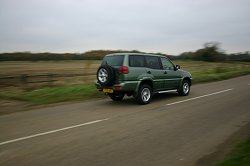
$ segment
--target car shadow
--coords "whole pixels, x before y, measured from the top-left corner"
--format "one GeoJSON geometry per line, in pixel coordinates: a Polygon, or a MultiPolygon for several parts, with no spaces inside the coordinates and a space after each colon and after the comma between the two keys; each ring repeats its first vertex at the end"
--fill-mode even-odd
{"type": "MultiPolygon", "coordinates": [[[[159,103],[163,101],[165,101],[172,98],[178,97],[180,95],[176,92],[168,92],[170,93],[155,94],[152,96],[151,103],[149,104],[154,104],[159,103]]],[[[139,105],[136,101],[132,96],[125,96],[123,100],[121,101],[112,101],[111,99],[106,103],[116,106],[120,106],[127,105],[125,106],[134,105],[139,105]]]]}
{"type": "Polygon", "coordinates": [[[151,102],[161,101],[172,98],[179,97],[179,94],[176,92],[169,92],[169,93],[155,94],[153,97],[151,102]]]}

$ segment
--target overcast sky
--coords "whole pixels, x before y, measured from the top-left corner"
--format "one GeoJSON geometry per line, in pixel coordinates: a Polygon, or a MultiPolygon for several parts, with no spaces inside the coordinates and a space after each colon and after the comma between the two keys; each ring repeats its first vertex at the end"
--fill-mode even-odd
{"type": "Polygon", "coordinates": [[[138,50],[148,52],[160,52],[175,55],[188,51],[194,51],[203,47],[204,42],[216,41],[221,43],[221,48],[228,53],[250,51],[250,0],[0,0],[0,52],[26,51],[37,52],[76,52],[81,53],[89,50],[104,49],[113,49],[138,50]]]}

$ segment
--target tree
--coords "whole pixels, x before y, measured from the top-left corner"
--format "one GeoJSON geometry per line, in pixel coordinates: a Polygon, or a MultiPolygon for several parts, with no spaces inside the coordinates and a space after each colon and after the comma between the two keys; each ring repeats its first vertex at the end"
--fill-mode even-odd
{"type": "Polygon", "coordinates": [[[199,60],[213,62],[225,61],[226,59],[226,55],[221,51],[219,47],[220,43],[216,42],[209,42],[204,44],[204,48],[198,50],[193,54],[195,54],[194,57],[196,60],[199,60]]]}

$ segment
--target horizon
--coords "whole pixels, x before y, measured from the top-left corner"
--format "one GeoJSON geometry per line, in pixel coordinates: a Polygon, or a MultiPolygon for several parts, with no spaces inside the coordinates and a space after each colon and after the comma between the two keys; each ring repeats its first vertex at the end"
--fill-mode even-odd
{"type": "MultiPolygon", "coordinates": [[[[136,51],[143,53],[162,54],[170,56],[179,56],[184,53],[192,52],[194,53],[198,50],[190,51],[183,52],[177,55],[163,53],[161,52],[149,52],[138,50],[132,50],[116,49],[117,50],[109,49],[97,49],[93,50],[89,50],[84,52],[46,52],[48,51],[40,52],[23,51],[4,52],[0,52],[0,54],[6,54],[21,53],[38,54],[43,54],[47,53],[52,54],[83,54],[88,52],[97,51],[123,51],[127,53],[127,52],[131,52],[136,51]]],[[[250,51],[241,51],[239,52],[235,52],[231,53],[223,52],[224,53],[227,55],[238,54],[246,54],[244,53],[250,54],[250,51]]],[[[204,48],[199,48],[202,49],[204,48]]]]}

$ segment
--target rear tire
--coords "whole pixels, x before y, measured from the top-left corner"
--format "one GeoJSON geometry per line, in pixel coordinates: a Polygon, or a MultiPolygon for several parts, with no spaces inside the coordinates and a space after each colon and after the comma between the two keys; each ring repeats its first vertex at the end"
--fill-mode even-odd
{"type": "Polygon", "coordinates": [[[112,93],[108,93],[109,97],[114,101],[121,101],[123,99],[124,95],[124,93],[116,92],[112,93]]]}
{"type": "Polygon", "coordinates": [[[187,96],[189,94],[190,90],[190,82],[188,80],[184,80],[179,90],[178,91],[179,95],[183,96],[187,96]]]}
{"type": "Polygon", "coordinates": [[[142,105],[149,104],[151,100],[152,94],[152,90],[151,86],[150,86],[146,84],[142,85],[141,85],[139,89],[138,94],[135,98],[137,102],[138,103],[142,105]]]}

